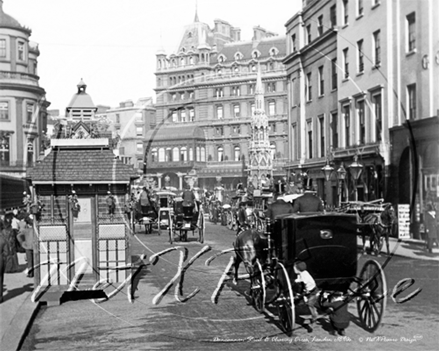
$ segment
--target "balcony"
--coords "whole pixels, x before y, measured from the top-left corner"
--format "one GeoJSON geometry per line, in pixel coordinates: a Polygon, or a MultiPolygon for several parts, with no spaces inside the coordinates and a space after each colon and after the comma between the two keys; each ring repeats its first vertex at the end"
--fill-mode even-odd
{"type": "Polygon", "coordinates": [[[8,83],[17,84],[24,84],[36,86],[39,86],[39,77],[35,75],[26,73],[18,72],[4,71],[0,71],[0,79],[3,85],[4,84],[8,83]]]}

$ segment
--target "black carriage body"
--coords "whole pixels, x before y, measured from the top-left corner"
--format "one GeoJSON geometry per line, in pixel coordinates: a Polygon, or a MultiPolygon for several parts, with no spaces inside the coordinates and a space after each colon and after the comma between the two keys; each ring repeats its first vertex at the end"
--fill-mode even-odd
{"type": "Polygon", "coordinates": [[[357,220],[355,215],[334,213],[327,214],[289,215],[280,218],[276,221],[271,232],[277,258],[287,266],[289,271],[289,276],[294,277],[293,270],[293,263],[298,260],[303,261],[307,264],[307,269],[314,278],[319,288],[326,290],[346,291],[356,275],[357,271],[357,239],[356,234],[357,220]]]}

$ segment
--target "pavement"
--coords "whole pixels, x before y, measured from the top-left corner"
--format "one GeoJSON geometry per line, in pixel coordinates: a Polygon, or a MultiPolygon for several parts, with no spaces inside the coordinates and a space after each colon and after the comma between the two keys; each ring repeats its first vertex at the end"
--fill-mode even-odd
{"type": "MultiPolygon", "coordinates": [[[[18,253],[20,272],[14,273],[6,273],[4,279],[4,301],[0,305],[0,351],[8,351],[19,350],[29,331],[33,321],[37,314],[41,304],[42,303],[30,301],[34,286],[34,278],[28,278],[24,272],[26,268],[25,254],[18,253]]],[[[393,255],[415,259],[434,261],[439,261],[439,249],[436,245],[432,253],[428,253],[425,249],[425,242],[421,240],[407,239],[398,240],[395,238],[390,238],[390,250],[393,255]]],[[[359,248],[363,245],[359,237],[358,242],[359,248]]]]}

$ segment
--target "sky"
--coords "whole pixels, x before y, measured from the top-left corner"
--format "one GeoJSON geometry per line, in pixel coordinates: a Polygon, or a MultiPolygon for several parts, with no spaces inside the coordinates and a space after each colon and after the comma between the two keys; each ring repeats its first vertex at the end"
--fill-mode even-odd
{"type": "Polygon", "coordinates": [[[168,56],[175,51],[183,34],[185,26],[193,22],[197,8],[199,21],[206,23],[213,29],[215,19],[222,19],[241,29],[241,40],[251,40],[253,27],[258,25],[270,31],[285,36],[285,23],[300,9],[302,0],[161,0],[3,0],[3,11],[33,31],[29,41],[39,44],[38,72],[41,87],[46,90],[46,99],[51,102],[49,109],[58,109],[62,115],[66,107],[77,90],[77,85],[82,78],[87,85],[87,92],[91,97],[95,105],[118,106],[120,102],[128,100],[136,101],[142,97],[155,97],[154,89],[155,85],[156,54],[162,47],[168,56]]]}

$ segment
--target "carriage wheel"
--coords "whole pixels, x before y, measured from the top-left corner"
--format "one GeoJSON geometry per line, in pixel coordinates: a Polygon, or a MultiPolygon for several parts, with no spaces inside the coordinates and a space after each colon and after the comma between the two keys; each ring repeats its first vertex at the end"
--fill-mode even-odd
{"type": "Polygon", "coordinates": [[[250,290],[253,305],[254,305],[256,310],[261,313],[265,310],[266,294],[266,286],[264,277],[264,273],[261,264],[257,258],[256,262],[258,266],[259,272],[251,275],[251,285],[250,290]]]}
{"type": "Polygon", "coordinates": [[[378,262],[374,260],[368,260],[364,265],[361,270],[358,284],[360,285],[357,292],[358,297],[357,304],[358,315],[366,330],[373,333],[379,326],[384,314],[386,307],[387,290],[385,274],[382,268],[378,262]]]}
{"type": "Polygon", "coordinates": [[[293,293],[289,275],[285,267],[282,263],[278,263],[276,271],[278,272],[280,281],[281,288],[280,295],[277,301],[278,311],[278,315],[280,319],[281,326],[284,332],[289,336],[291,335],[295,321],[295,309],[293,293]]]}

